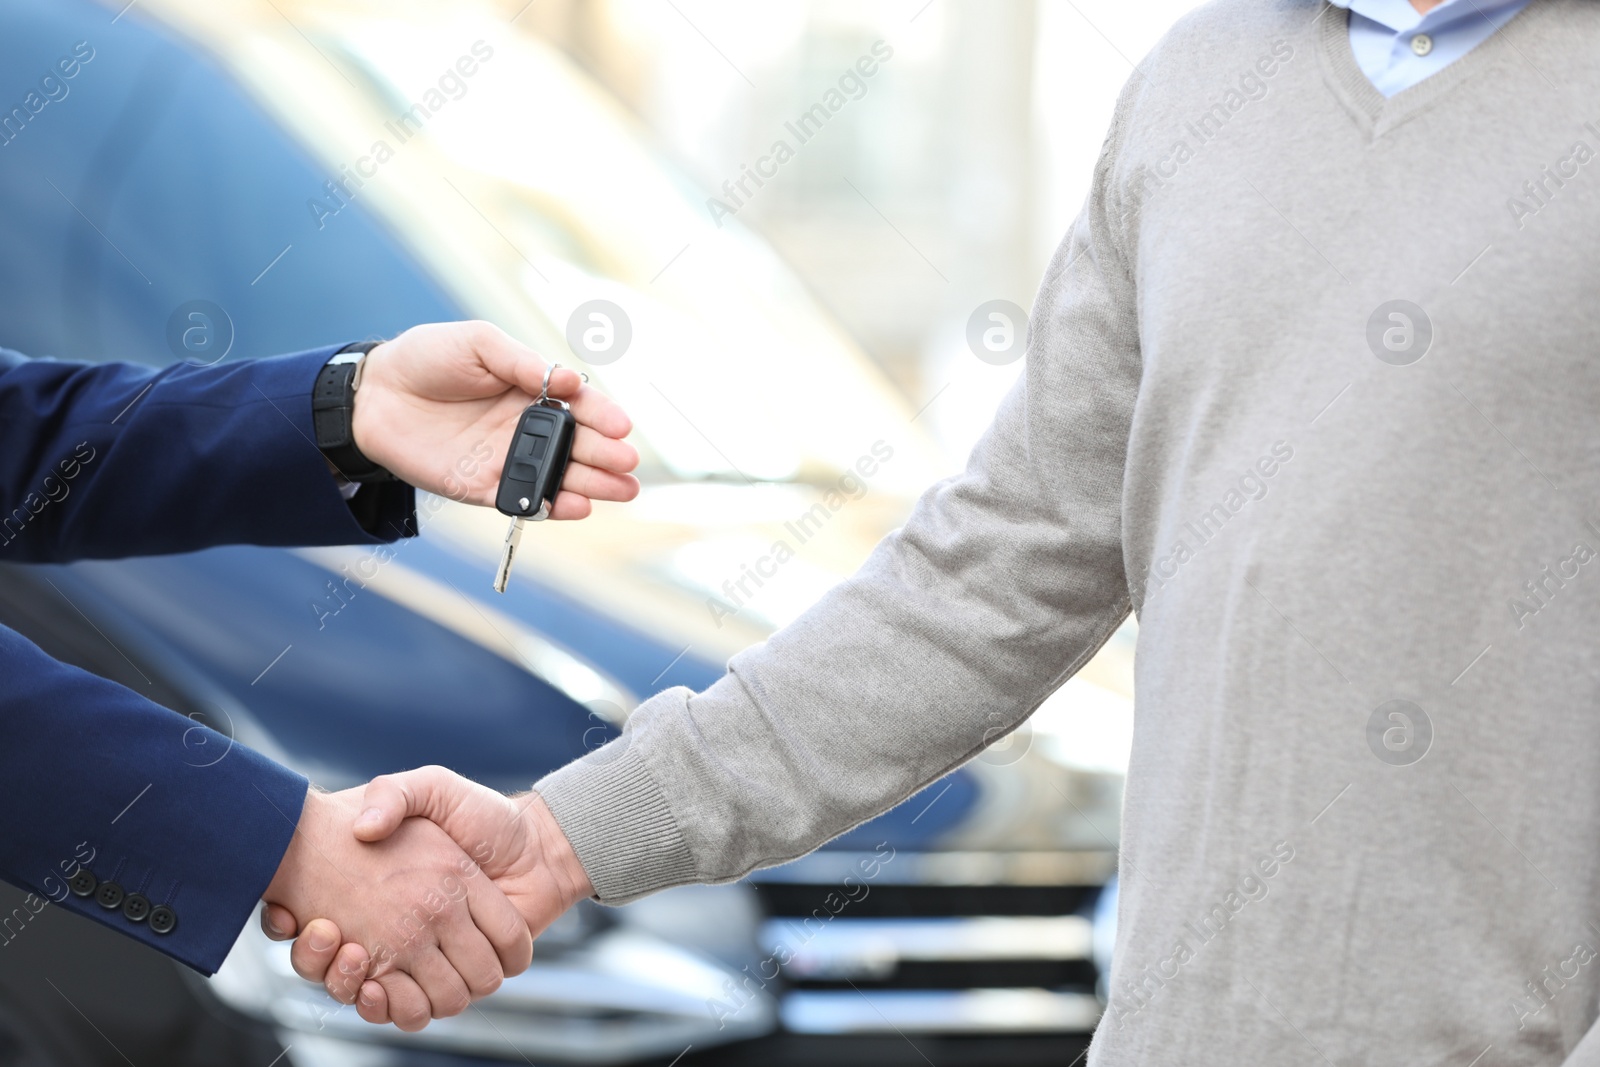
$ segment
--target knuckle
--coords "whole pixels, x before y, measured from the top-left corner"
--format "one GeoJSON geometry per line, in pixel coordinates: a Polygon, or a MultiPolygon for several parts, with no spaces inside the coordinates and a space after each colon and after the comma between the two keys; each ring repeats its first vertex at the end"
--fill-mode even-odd
{"type": "Polygon", "coordinates": [[[522,956],[531,955],[533,937],[526,920],[519,914],[512,914],[505,919],[506,925],[498,947],[503,949],[514,956],[522,956]]]}

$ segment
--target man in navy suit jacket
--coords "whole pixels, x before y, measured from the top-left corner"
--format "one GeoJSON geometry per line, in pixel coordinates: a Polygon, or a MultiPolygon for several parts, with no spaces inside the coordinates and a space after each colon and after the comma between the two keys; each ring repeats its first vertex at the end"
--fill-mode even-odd
{"type": "MultiPolygon", "coordinates": [[[[151,368],[30,360],[0,348],[0,558],[51,562],[195,550],[221,544],[294,545],[375,544],[415,534],[414,486],[482,505],[491,503],[514,422],[546,376],[540,358],[490,325],[461,323],[418,327],[361,355],[332,347],[277,358],[205,367],[151,368]],[[457,460],[473,454],[495,457],[473,469],[457,460]]],[[[283,905],[300,918],[327,915],[353,936],[387,945],[385,968],[411,975],[420,1001],[404,1006],[411,1025],[457,1011],[527,965],[532,944],[525,923],[452,841],[426,822],[396,849],[359,844],[349,833],[360,791],[329,795],[311,790],[303,777],[240,745],[212,767],[192,766],[195,723],[120,686],[54,660],[22,636],[0,626],[0,806],[8,815],[0,843],[0,877],[137,939],[208,975],[217,969],[260,898],[283,905]]],[[[580,425],[571,466],[552,517],[582,518],[592,499],[629,500],[637,491],[627,417],[568,369],[552,375],[550,393],[570,400],[580,425]]]]}

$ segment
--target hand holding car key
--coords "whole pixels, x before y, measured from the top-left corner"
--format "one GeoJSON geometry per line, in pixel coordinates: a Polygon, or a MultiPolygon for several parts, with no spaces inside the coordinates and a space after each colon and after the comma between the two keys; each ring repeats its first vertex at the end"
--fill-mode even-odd
{"type": "Polygon", "coordinates": [[[567,471],[576,424],[569,405],[548,395],[550,378],[560,364],[551,364],[546,370],[538,398],[522,413],[512,437],[496,496],[496,508],[511,518],[494,584],[495,592],[505,592],[525,520],[542,521],[547,517],[567,471]]]}

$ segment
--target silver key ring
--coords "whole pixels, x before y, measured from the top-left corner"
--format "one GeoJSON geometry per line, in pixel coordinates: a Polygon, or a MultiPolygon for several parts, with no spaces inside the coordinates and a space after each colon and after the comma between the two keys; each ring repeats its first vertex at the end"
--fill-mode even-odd
{"type": "Polygon", "coordinates": [[[544,374],[540,392],[535,402],[537,404],[545,404],[548,399],[548,388],[554,371],[560,367],[560,363],[552,363],[547,368],[544,374]]]}
{"type": "MultiPolygon", "coordinates": [[[[566,410],[570,410],[570,406],[567,402],[549,397],[548,390],[553,373],[562,365],[554,362],[546,370],[542,383],[540,393],[534,402],[537,405],[556,407],[566,410]]],[[[586,385],[589,381],[589,375],[584,372],[578,372],[581,380],[586,385]]]]}

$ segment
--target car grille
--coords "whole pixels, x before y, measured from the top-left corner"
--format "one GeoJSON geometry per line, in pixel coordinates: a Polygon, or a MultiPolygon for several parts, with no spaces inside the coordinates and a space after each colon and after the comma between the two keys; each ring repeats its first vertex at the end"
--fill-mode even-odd
{"type": "MultiPolygon", "coordinates": [[[[1082,885],[946,885],[899,881],[771,881],[757,884],[768,917],[761,929],[762,949],[781,973],[780,1016],[786,1030],[806,1034],[883,1033],[1088,1033],[1100,1016],[1090,917],[1102,877],[1082,885]]],[[[893,872],[902,879],[918,865],[902,854],[893,872]]]]}

